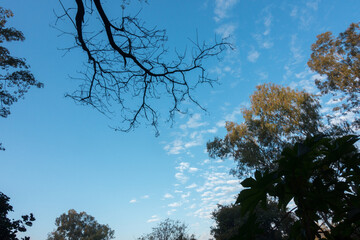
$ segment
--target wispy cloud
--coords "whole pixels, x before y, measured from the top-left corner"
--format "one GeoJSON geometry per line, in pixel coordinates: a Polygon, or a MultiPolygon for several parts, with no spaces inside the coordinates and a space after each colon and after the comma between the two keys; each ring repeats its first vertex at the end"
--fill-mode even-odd
{"type": "Polygon", "coordinates": [[[207,125],[209,124],[206,122],[201,122],[201,115],[198,113],[194,114],[193,114],[187,122],[186,124],[180,125],[181,130],[182,129],[192,128],[196,128],[207,125]]]}
{"type": "Polygon", "coordinates": [[[315,11],[319,10],[318,9],[318,5],[320,1],[321,0],[317,0],[313,1],[315,0],[311,0],[307,2],[306,1],[306,6],[311,9],[315,11]]]}
{"type": "Polygon", "coordinates": [[[228,17],[228,11],[232,8],[234,7],[237,2],[237,0],[215,0],[215,7],[214,11],[215,15],[214,19],[217,23],[218,22],[223,19],[228,17]]]}
{"type": "Polygon", "coordinates": [[[182,202],[176,202],[168,204],[168,206],[174,208],[174,207],[178,207],[182,206],[182,202]]]}
{"type": "Polygon", "coordinates": [[[312,24],[314,21],[314,12],[318,11],[320,0],[310,0],[302,4],[302,6],[292,6],[292,8],[290,12],[290,16],[295,19],[299,20],[299,22],[298,26],[301,28],[306,29],[310,28],[312,24]]]}
{"type": "Polygon", "coordinates": [[[190,177],[188,177],[181,172],[179,172],[175,174],[175,178],[182,183],[186,183],[189,178],[190,177]]]}
{"type": "Polygon", "coordinates": [[[174,196],[169,193],[166,193],[164,196],[165,199],[174,198],[174,196]]]}
{"type": "Polygon", "coordinates": [[[168,211],[167,210],[167,215],[172,215],[175,211],[176,213],[176,209],[172,209],[168,211]]]}
{"type": "Polygon", "coordinates": [[[197,186],[198,185],[194,183],[192,184],[191,184],[185,187],[188,189],[196,188],[197,186]]]}
{"type": "Polygon", "coordinates": [[[151,215],[151,218],[147,220],[148,223],[155,222],[159,221],[160,219],[157,215],[153,215],[152,217],[151,215]]]}
{"type": "Polygon", "coordinates": [[[235,37],[233,36],[236,29],[236,25],[233,23],[226,23],[228,24],[223,24],[217,28],[216,28],[215,32],[220,35],[221,35],[222,38],[235,37]]]}
{"type": "Polygon", "coordinates": [[[200,194],[201,199],[199,204],[199,208],[194,212],[194,215],[201,218],[209,219],[213,210],[215,209],[217,204],[229,204],[234,202],[235,196],[239,193],[242,188],[239,180],[225,172],[212,169],[214,170],[208,171],[204,175],[204,184],[195,190],[200,194]]]}
{"type": "Polygon", "coordinates": [[[292,58],[293,58],[292,64],[297,64],[301,62],[304,58],[300,44],[298,42],[297,36],[298,35],[295,34],[291,35],[290,50],[292,54],[292,58]]]}
{"type": "Polygon", "coordinates": [[[260,55],[260,53],[254,49],[250,51],[249,52],[247,57],[248,61],[255,63],[259,57],[260,55]]]}
{"type": "Polygon", "coordinates": [[[180,162],[178,167],[175,168],[181,172],[185,171],[185,170],[189,169],[190,165],[188,162],[180,162]]]}
{"type": "Polygon", "coordinates": [[[149,197],[149,195],[145,195],[140,198],[144,199],[148,199],[149,197]]]}
{"type": "Polygon", "coordinates": [[[271,37],[270,36],[273,18],[273,17],[270,11],[270,7],[265,7],[261,12],[260,19],[261,19],[258,23],[262,24],[262,28],[261,26],[262,31],[257,33],[253,34],[254,39],[256,40],[260,48],[268,49],[273,47],[274,44],[271,37]]]}
{"type": "Polygon", "coordinates": [[[167,144],[164,148],[165,151],[169,154],[175,155],[180,154],[181,151],[185,149],[183,141],[179,139],[177,139],[175,140],[169,144],[167,144]]]}
{"type": "Polygon", "coordinates": [[[138,201],[136,199],[132,199],[128,202],[131,203],[136,203],[138,201]]]}

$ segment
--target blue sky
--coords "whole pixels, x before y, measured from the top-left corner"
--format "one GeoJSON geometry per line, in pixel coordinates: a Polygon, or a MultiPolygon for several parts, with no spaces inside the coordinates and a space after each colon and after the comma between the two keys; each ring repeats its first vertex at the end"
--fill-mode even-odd
{"type": "MultiPolygon", "coordinates": [[[[10,116],[6,119],[0,119],[0,141],[6,146],[6,151],[0,153],[1,168],[0,181],[0,190],[10,197],[15,210],[14,217],[33,212],[37,220],[27,233],[34,239],[44,239],[55,227],[54,222],[56,217],[72,208],[92,214],[100,223],[108,223],[115,232],[116,239],[133,239],[148,231],[160,221],[168,217],[186,222],[194,233],[201,239],[208,239],[212,222],[210,215],[217,203],[226,204],[233,202],[235,196],[241,189],[237,179],[228,174],[233,165],[231,160],[220,161],[209,158],[205,150],[207,141],[225,134],[224,121],[241,121],[240,109],[249,105],[248,99],[257,84],[273,82],[316,93],[313,81],[317,76],[308,69],[306,63],[310,54],[310,47],[320,33],[331,31],[336,34],[346,29],[350,23],[360,21],[360,2],[356,0],[339,1],[331,0],[280,1],[240,0],[173,1],[159,0],[149,0],[148,4],[133,2],[125,11],[136,12],[141,7],[140,17],[149,25],[167,29],[169,50],[176,48],[180,50],[192,46],[188,38],[195,38],[197,32],[201,40],[212,41],[215,35],[228,38],[235,47],[235,51],[226,51],[221,62],[211,61],[206,65],[213,77],[219,78],[219,84],[213,87],[201,86],[194,92],[197,100],[209,111],[205,112],[195,106],[184,102],[189,111],[189,115],[177,115],[173,126],[165,122],[166,116],[160,120],[160,136],[156,138],[153,129],[144,124],[130,133],[114,132],[110,127],[118,124],[119,118],[109,119],[93,109],[75,104],[72,100],[64,97],[65,93],[74,91],[79,83],[69,78],[82,69],[86,56],[79,49],[66,54],[60,48],[72,46],[73,38],[66,36],[59,36],[60,32],[53,28],[56,19],[53,10],[61,12],[58,1],[4,0],[1,6],[11,9],[15,15],[8,23],[25,33],[25,42],[6,44],[13,55],[25,57],[37,79],[45,84],[45,89],[31,89],[24,99],[13,105],[10,116]]],[[[116,15],[116,1],[108,0],[105,8],[112,17],[116,15]]],[[[74,6],[74,0],[63,0],[65,6],[74,6]]],[[[61,22],[61,27],[69,30],[70,26],[61,22]]],[[[325,112],[331,102],[323,102],[325,112]]],[[[166,112],[165,103],[164,108],[159,110],[166,112]]]]}

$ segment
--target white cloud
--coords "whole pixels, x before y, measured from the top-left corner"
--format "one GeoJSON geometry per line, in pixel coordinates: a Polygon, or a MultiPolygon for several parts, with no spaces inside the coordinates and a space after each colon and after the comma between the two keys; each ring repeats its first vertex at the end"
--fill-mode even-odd
{"type": "MultiPolygon", "coordinates": [[[[233,37],[233,34],[236,29],[236,25],[231,23],[227,23],[229,24],[224,24],[217,28],[215,31],[217,34],[221,35],[222,38],[233,37]]],[[[225,71],[229,71],[231,69],[228,69],[224,68],[225,71]]]]}
{"type": "Polygon", "coordinates": [[[258,74],[260,79],[263,80],[269,79],[268,78],[268,73],[266,72],[260,72],[256,73],[258,74]]]}
{"type": "Polygon", "coordinates": [[[194,184],[191,184],[184,188],[191,189],[197,187],[197,184],[193,183],[194,184]]]}
{"type": "Polygon", "coordinates": [[[186,148],[188,148],[201,145],[203,143],[201,141],[193,140],[195,141],[190,141],[185,143],[184,146],[186,148]]]}
{"type": "Polygon", "coordinates": [[[295,8],[294,6],[290,13],[291,18],[292,17],[296,17],[298,13],[298,7],[295,6],[295,8]]]}
{"type": "Polygon", "coordinates": [[[228,184],[232,184],[230,185],[235,184],[240,184],[240,180],[236,179],[232,180],[229,180],[225,182],[228,184]]]}
{"type": "Polygon", "coordinates": [[[234,202],[235,196],[239,193],[242,188],[240,184],[240,180],[227,173],[224,169],[220,170],[214,170],[217,168],[210,168],[213,170],[207,172],[203,175],[204,179],[204,184],[195,190],[200,194],[201,198],[200,203],[197,204],[198,209],[192,212],[192,215],[204,219],[211,219],[211,214],[218,204],[229,204],[234,202]]]}
{"type": "Polygon", "coordinates": [[[264,41],[261,45],[263,48],[268,49],[272,47],[273,47],[274,43],[273,45],[273,42],[268,41],[264,41]]]}
{"type": "Polygon", "coordinates": [[[164,196],[164,198],[169,199],[170,198],[174,198],[174,196],[169,193],[166,193],[164,196]]]}
{"type": "Polygon", "coordinates": [[[205,159],[203,162],[203,164],[206,164],[210,162],[210,160],[209,159],[205,159]]]}
{"type": "Polygon", "coordinates": [[[182,202],[175,202],[167,205],[170,207],[174,207],[172,208],[177,207],[178,207],[182,206],[182,202]]]}
{"type": "Polygon", "coordinates": [[[149,195],[145,195],[140,198],[147,199],[149,198],[149,195]]]}
{"type": "Polygon", "coordinates": [[[190,192],[185,193],[187,194],[182,194],[181,197],[182,198],[184,199],[189,197],[190,196],[190,192]]]}
{"type": "Polygon", "coordinates": [[[221,127],[225,127],[226,123],[226,121],[225,120],[221,120],[217,122],[216,125],[216,126],[221,127]]]}
{"type": "Polygon", "coordinates": [[[312,1],[308,1],[306,4],[307,7],[315,11],[319,10],[318,9],[319,0],[310,0],[312,1]]]}
{"type": "Polygon", "coordinates": [[[190,167],[189,170],[190,173],[193,173],[198,171],[198,168],[192,167],[190,167]]]}
{"type": "Polygon", "coordinates": [[[193,209],[197,206],[196,205],[195,202],[194,204],[193,204],[188,208],[193,209]]]}
{"type": "Polygon", "coordinates": [[[253,63],[256,62],[260,55],[261,54],[257,51],[253,49],[254,50],[252,50],[249,52],[247,57],[248,61],[253,62],[253,63]]]}
{"type": "Polygon", "coordinates": [[[215,15],[214,20],[217,22],[223,19],[228,17],[228,10],[232,8],[237,2],[237,0],[215,0],[215,9],[214,11],[215,15]]]}
{"type": "MultiPolygon", "coordinates": [[[[264,19],[264,26],[268,28],[269,28],[272,22],[272,15],[269,13],[264,19]]],[[[263,34],[266,35],[268,34],[263,34]]]]}
{"type": "Polygon", "coordinates": [[[194,128],[196,128],[207,125],[209,123],[203,122],[201,122],[201,115],[197,113],[193,115],[192,115],[188,121],[187,122],[187,123],[180,126],[181,129],[194,128]]]}
{"type": "Polygon", "coordinates": [[[188,181],[186,180],[190,179],[181,172],[179,172],[175,174],[175,178],[182,183],[184,183],[188,181]]]}
{"type": "Polygon", "coordinates": [[[135,199],[133,199],[128,202],[130,203],[136,203],[138,201],[135,199]]]}
{"type": "Polygon", "coordinates": [[[167,215],[171,215],[172,214],[176,211],[176,209],[172,209],[168,211],[167,210],[167,215]]]}
{"type": "Polygon", "coordinates": [[[159,221],[160,219],[157,215],[153,215],[152,217],[151,215],[151,218],[147,220],[148,223],[155,222],[159,221]]]}
{"type": "Polygon", "coordinates": [[[184,144],[181,140],[177,139],[178,140],[175,140],[171,143],[165,146],[164,149],[168,154],[170,154],[175,155],[180,154],[181,151],[184,150],[184,144]]]}
{"type": "Polygon", "coordinates": [[[175,168],[181,172],[185,171],[186,170],[190,167],[190,164],[187,162],[181,162],[178,167],[175,168]]]}
{"type": "Polygon", "coordinates": [[[218,128],[214,127],[212,128],[207,130],[208,133],[216,133],[218,130],[218,128]]]}
{"type": "Polygon", "coordinates": [[[290,50],[293,56],[292,55],[293,59],[292,64],[296,64],[300,63],[303,60],[304,56],[302,54],[302,50],[299,43],[298,43],[297,39],[297,35],[295,34],[294,33],[291,37],[290,48],[290,50]]]}

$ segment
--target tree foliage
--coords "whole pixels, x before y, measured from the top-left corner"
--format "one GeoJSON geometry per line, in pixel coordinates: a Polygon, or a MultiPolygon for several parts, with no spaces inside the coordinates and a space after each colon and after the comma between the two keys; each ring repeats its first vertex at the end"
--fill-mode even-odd
{"type": "Polygon", "coordinates": [[[256,169],[261,170],[269,169],[274,167],[274,160],[278,157],[285,146],[305,137],[310,136],[317,132],[320,125],[319,104],[315,96],[305,92],[293,90],[288,87],[272,84],[265,84],[256,86],[257,90],[250,96],[251,107],[242,109],[243,122],[239,124],[232,122],[226,122],[227,135],[222,139],[216,138],[212,141],[207,143],[207,149],[211,157],[216,157],[225,158],[232,157],[238,164],[238,168],[233,172],[241,176],[248,170],[256,169]]]}
{"type": "MultiPolygon", "coordinates": [[[[264,209],[259,206],[255,209],[255,213],[258,225],[258,236],[254,239],[273,239],[271,240],[282,239],[289,234],[290,225],[292,224],[294,220],[291,214],[287,214],[287,212],[283,210],[279,210],[275,202],[268,200],[268,209],[264,209]]],[[[241,210],[241,206],[237,204],[233,204],[226,206],[218,205],[218,208],[212,214],[216,224],[215,226],[211,228],[211,233],[216,240],[223,240],[236,239],[241,227],[248,219],[249,215],[242,215],[241,210]]]]}
{"type": "MultiPolygon", "coordinates": [[[[339,103],[342,104],[337,106],[333,109],[336,111],[341,111],[344,113],[350,112],[359,113],[360,105],[359,97],[360,91],[360,30],[359,23],[352,23],[346,31],[340,33],[338,37],[334,37],[331,32],[326,32],[317,36],[317,41],[311,47],[312,52],[310,60],[308,62],[308,66],[314,71],[325,77],[324,79],[316,79],[316,86],[320,89],[322,94],[332,93],[334,95],[338,95],[339,103]]],[[[359,118],[357,117],[353,123],[358,127],[360,126],[359,118]]]]}
{"type": "MultiPolygon", "coordinates": [[[[28,215],[24,215],[22,216],[22,220],[16,220],[12,219],[12,220],[7,217],[8,213],[13,211],[13,208],[9,203],[10,198],[4,194],[5,193],[0,192],[0,239],[12,240],[16,240],[20,239],[17,236],[18,232],[26,232],[26,227],[31,227],[35,219],[32,213],[28,215]]],[[[20,238],[23,240],[30,240],[30,237],[23,237],[25,238],[20,238]]]]}
{"type": "Polygon", "coordinates": [[[114,238],[114,231],[110,229],[108,225],[99,224],[93,217],[84,212],[77,213],[74,209],[70,209],[67,214],[65,213],[58,217],[55,222],[57,229],[48,235],[48,240],[105,240],[109,240],[114,238]]]}
{"type": "Polygon", "coordinates": [[[196,240],[194,234],[190,235],[187,234],[187,226],[179,221],[175,221],[170,219],[166,219],[160,223],[155,227],[153,228],[151,233],[142,236],[137,239],[139,240],[196,240]]]}
{"type": "MultiPolygon", "coordinates": [[[[144,22],[135,15],[129,15],[125,13],[127,1],[123,1],[122,9],[118,9],[119,15],[115,20],[110,19],[104,8],[104,4],[99,0],[75,0],[76,6],[66,7],[61,3],[64,13],[58,16],[59,19],[68,18],[73,24],[75,32],[71,33],[67,32],[75,37],[76,46],[82,49],[88,58],[87,68],[83,73],[83,82],[79,89],[69,96],[79,103],[92,106],[105,114],[116,112],[118,106],[121,111],[122,118],[127,123],[126,127],[120,126],[115,129],[128,131],[139,123],[139,119],[143,118],[156,128],[158,121],[159,113],[156,104],[164,104],[164,100],[170,98],[171,106],[168,111],[171,120],[175,113],[184,111],[180,105],[182,101],[187,100],[200,106],[193,96],[192,91],[198,84],[203,83],[212,84],[214,80],[208,77],[206,70],[203,64],[206,59],[217,56],[229,45],[222,41],[209,45],[195,41],[190,56],[176,52],[176,58],[168,60],[166,44],[167,38],[165,30],[159,30],[155,28],[147,28],[144,22]],[[189,73],[198,73],[198,78],[190,79],[189,73]]],[[[112,6],[120,6],[117,1],[112,6]]]]}
{"type": "MultiPolygon", "coordinates": [[[[23,33],[11,27],[7,27],[6,25],[9,18],[13,17],[13,11],[0,7],[0,117],[6,118],[10,113],[10,106],[14,103],[23,98],[25,93],[33,86],[40,88],[44,85],[37,81],[33,75],[29,70],[29,66],[26,62],[25,59],[16,57],[10,55],[10,51],[2,45],[6,42],[21,41],[25,40],[23,33]]],[[[0,149],[4,150],[0,144],[0,149]]]]}
{"type": "Polygon", "coordinates": [[[357,136],[349,135],[333,138],[324,136],[312,137],[307,138],[303,143],[296,143],[293,147],[285,149],[278,161],[278,166],[276,170],[261,172],[257,171],[254,178],[247,178],[241,183],[246,189],[240,192],[236,203],[240,204],[242,214],[248,214],[253,218],[244,224],[239,236],[243,239],[253,239],[258,234],[254,230],[257,226],[255,210],[258,205],[266,205],[266,199],[270,196],[277,199],[279,209],[286,209],[292,199],[296,208],[293,208],[296,219],[291,228],[290,239],[313,239],[324,236],[328,239],[360,239],[360,200],[358,191],[360,186],[360,154],[355,144],[358,140],[357,136]]]}

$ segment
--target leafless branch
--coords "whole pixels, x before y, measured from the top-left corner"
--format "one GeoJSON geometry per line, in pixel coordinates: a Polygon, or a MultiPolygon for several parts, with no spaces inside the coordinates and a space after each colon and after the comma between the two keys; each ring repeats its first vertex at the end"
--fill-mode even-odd
{"type": "Polygon", "coordinates": [[[86,53],[88,60],[87,67],[83,74],[83,80],[80,88],[68,96],[81,104],[90,105],[103,113],[110,112],[114,103],[119,107],[123,121],[127,123],[126,127],[116,127],[117,130],[128,131],[137,126],[140,119],[144,119],[157,129],[159,114],[159,108],[153,101],[170,95],[171,103],[169,110],[169,117],[173,119],[175,112],[185,112],[179,107],[183,101],[191,102],[203,109],[192,94],[192,90],[200,83],[207,83],[211,85],[215,80],[208,77],[204,64],[204,60],[218,56],[231,45],[222,40],[211,45],[205,43],[193,42],[194,47],[191,52],[192,56],[188,58],[185,51],[182,55],[176,51],[176,58],[170,61],[165,60],[167,52],[165,45],[167,38],[165,30],[150,29],[146,28],[144,23],[136,16],[128,16],[123,13],[117,20],[109,20],[100,0],[74,0],[77,7],[67,7],[59,0],[64,14],[57,15],[58,19],[69,19],[76,31],[72,34],[75,38],[76,46],[81,48],[86,53]],[[190,72],[197,72],[200,76],[195,80],[189,78],[190,72]],[[100,30],[95,31],[95,25],[100,26],[100,30]],[[91,32],[84,29],[92,28],[91,32]]]}

